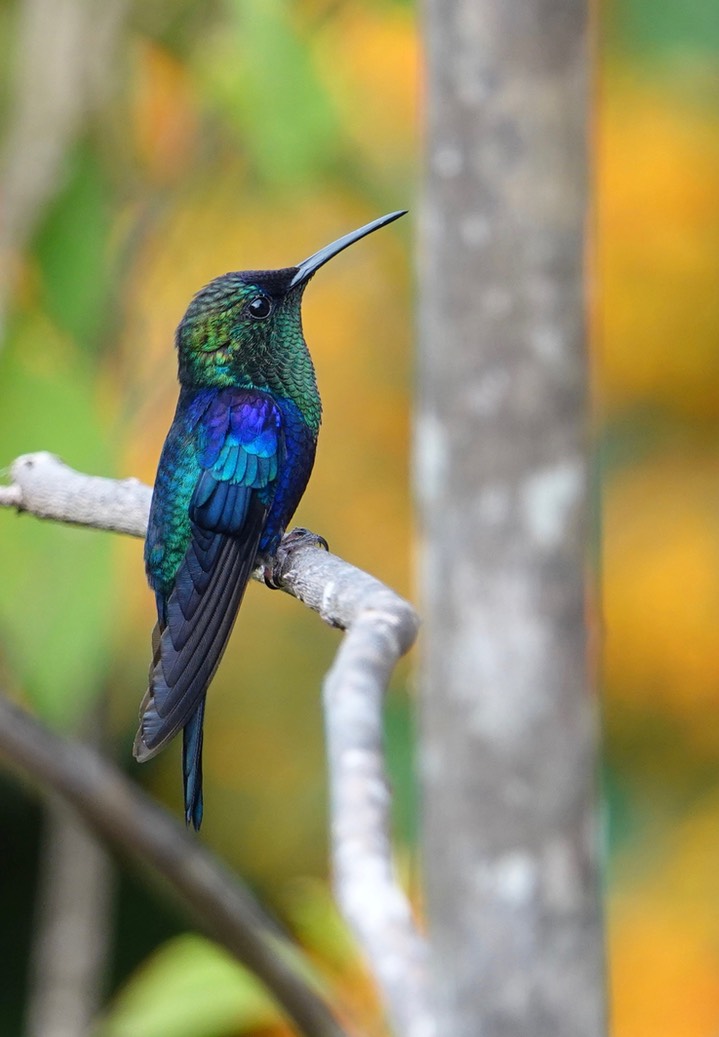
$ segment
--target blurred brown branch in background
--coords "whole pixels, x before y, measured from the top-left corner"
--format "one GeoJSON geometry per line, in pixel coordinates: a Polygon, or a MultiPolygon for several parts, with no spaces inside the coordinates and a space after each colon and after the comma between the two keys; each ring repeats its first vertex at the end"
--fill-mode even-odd
{"type": "MultiPolygon", "coordinates": [[[[415,640],[419,620],[410,605],[378,581],[335,556],[307,544],[288,542],[275,561],[273,577],[280,587],[320,614],[325,621],[348,632],[323,685],[328,748],[333,868],[337,901],[364,950],[396,1031],[406,1037],[431,1037],[436,1032],[429,1003],[425,942],[415,928],[410,905],[394,874],[390,840],[390,801],[382,740],[382,703],[391,671],[415,640]]],[[[257,928],[258,914],[236,882],[206,850],[89,749],[59,739],[4,701],[0,705],[0,750],[61,793],[104,838],[139,860],[149,862],[178,889],[209,931],[261,977],[296,1020],[317,1035],[340,1032],[323,1006],[267,947],[267,937],[257,928]]],[[[46,518],[144,537],[152,490],[135,479],[119,481],[79,474],[47,452],[19,457],[11,467],[12,485],[0,489],[0,504],[46,518]]]]}
{"type": "Polygon", "coordinates": [[[44,811],[43,835],[39,864],[39,889],[35,912],[35,926],[25,1033],[27,1037],[89,1037],[101,1008],[106,975],[114,941],[112,922],[115,906],[115,871],[112,859],[102,841],[98,840],[67,803],[49,788],[44,811]]]}
{"type": "Polygon", "coordinates": [[[63,182],[63,165],[67,152],[82,129],[86,114],[100,106],[112,88],[112,60],[128,6],[127,0],[111,0],[99,5],[90,0],[25,0],[18,10],[17,46],[12,89],[11,117],[0,156],[0,193],[3,209],[0,225],[0,345],[2,341],[6,305],[17,275],[17,265],[45,207],[63,182]]]}

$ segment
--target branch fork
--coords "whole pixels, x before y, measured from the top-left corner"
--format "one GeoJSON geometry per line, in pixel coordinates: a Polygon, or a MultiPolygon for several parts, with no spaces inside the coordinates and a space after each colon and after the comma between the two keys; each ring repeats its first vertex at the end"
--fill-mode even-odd
{"type": "MultiPolygon", "coordinates": [[[[382,708],[388,681],[397,661],[414,643],[420,621],[411,605],[373,577],[317,546],[321,539],[300,529],[287,534],[272,566],[271,583],[303,602],[326,622],[347,632],[325,679],[323,689],[328,750],[333,878],[336,897],[378,983],[394,1032],[402,1037],[437,1037],[428,992],[428,948],[415,925],[410,904],[394,873],[390,836],[390,796],[383,749],[382,708]]],[[[0,751],[63,795],[101,837],[110,838],[114,814],[123,835],[113,841],[134,847],[136,857],[152,859],[157,869],[197,908],[196,890],[176,880],[167,864],[178,847],[186,852],[189,841],[179,827],[162,820],[169,856],[138,848],[136,831],[157,809],[133,788],[124,789],[125,779],[107,762],[94,758],[92,766],[120,796],[107,795],[103,804],[105,823],[77,770],[89,763],[73,752],[54,752],[63,765],[52,768],[41,756],[49,738],[65,744],[8,704],[0,708],[8,714],[0,728],[0,751]]],[[[45,519],[143,537],[146,529],[152,490],[136,479],[115,480],[78,473],[50,453],[42,452],[17,457],[10,468],[11,484],[0,488],[0,505],[45,519]]],[[[222,917],[221,905],[213,902],[212,934],[254,969],[258,963],[245,953],[246,932],[237,937],[237,917],[222,917]]],[[[290,1013],[303,1032],[315,1035],[343,1032],[326,1018],[309,1025],[290,997],[290,1013]]],[[[216,876],[215,889],[229,881],[221,864],[200,847],[203,871],[209,868],[216,876]]],[[[258,973],[287,1008],[287,994],[266,969],[258,973]]],[[[264,564],[253,575],[265,579],[264,564]]]]}

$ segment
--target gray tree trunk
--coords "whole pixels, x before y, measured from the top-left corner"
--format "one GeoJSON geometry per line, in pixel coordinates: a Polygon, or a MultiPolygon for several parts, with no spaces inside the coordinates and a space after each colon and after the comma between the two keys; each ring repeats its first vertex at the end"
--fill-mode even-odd
{"type": "Polygon", "coordinates": [[[596,720],[585,622],[587,529],[587,359],[584,296],[584,231],[587,209],[587,4],[578,0],[425,0],[429,116],[420,280],[420,378],[416,470],[423,518],[422,580],[426,621],[421,763],[424,786],[424,850],[428,917],[438,983],[439,1033],[460,1037],[597,1037],[604,1032],[603,958],[595,816],[596,720]]]}

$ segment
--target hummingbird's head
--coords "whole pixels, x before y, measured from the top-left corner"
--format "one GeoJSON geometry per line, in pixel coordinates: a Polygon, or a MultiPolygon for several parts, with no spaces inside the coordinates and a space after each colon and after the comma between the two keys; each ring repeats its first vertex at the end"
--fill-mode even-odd
{"type": "Polygon", "coordinates": [[[300,310],[302,287],[292,290],[290,286],[294,268],[284,270],[231,272],[217,278],[201,289],[193,298],[177,330],[180,382],[194,386],[229,385],[252,379],[253,371],[280,348],[291,349],[292,342],[302,338],[300,310]]]}
{"type": "Polygon", "coordinates": [[[373,221],[328,245],[295,267],[274,270],[233,272],[217,277],[194,296],[177,330],[180,382],[187,387],[204,387],[244,385],[292,394],[290,389],[310,363],[302,332],[301,302],[304,289],[315,272],[329,260],[362,237],[404,215],[404,211],[398,211],[373,221]]]}

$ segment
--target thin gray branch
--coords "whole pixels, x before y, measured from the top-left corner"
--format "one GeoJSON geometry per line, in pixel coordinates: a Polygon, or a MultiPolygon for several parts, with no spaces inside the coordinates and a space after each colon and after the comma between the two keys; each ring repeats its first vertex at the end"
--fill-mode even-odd
{"type": "MultiPolygon", "coordinates": [[[[390,675],[398,659],[413,645],[419,621],[411,606],[374,578],[333,555],[304,543],[287,542],[278,556],[273,575],[279,586],[315,611],[328,623],[347,632],[323,687],[328,747],[333,869],[336,895],[342,911],[363,949],[383,995],[395,1031],[403,1037],[430,1037],[435,1031],[428,1002],[427,949],[414,924],[410,905],[393,872],[390,838],[390,801],[382,741],[382,703],[390,675]]],[[[12,486],[0,489],[0,504],[46,518],[144,537],[151,489],[133,479],[118,481],[89,476],[74,471],[50,454],[40,453],[20,457],[11,465],[12,486]]]]}
{"type": "Polygon", "coordinates": [[[398,613],[396,597],[372,579],[373,587],[367,586],[356,617],[324,681],[325,722],[328,746],[335,895],[345,917],[364,947],[371,969],[384,993],[395,1032],[403,1037],[435,1037],[437,1030],[428,994],[428,947],[413,925],[410,906],[394,875],[387,820],[391,801],[382,751],[382,700],[395,662],[414,638],[416,620],[408,605],[404,614],[398,613]]]}
{"type": "Polygon", "coordinates": [[[152,490],[132,477],[121,481],[87,475],[77,472],[66,465],[55,456],[44,451],[18,457],[10,467],[12,482],[9,486],[0,487],[0,506],[13,507],[41,518],[144,537],[146,529],[152,490]]]}

